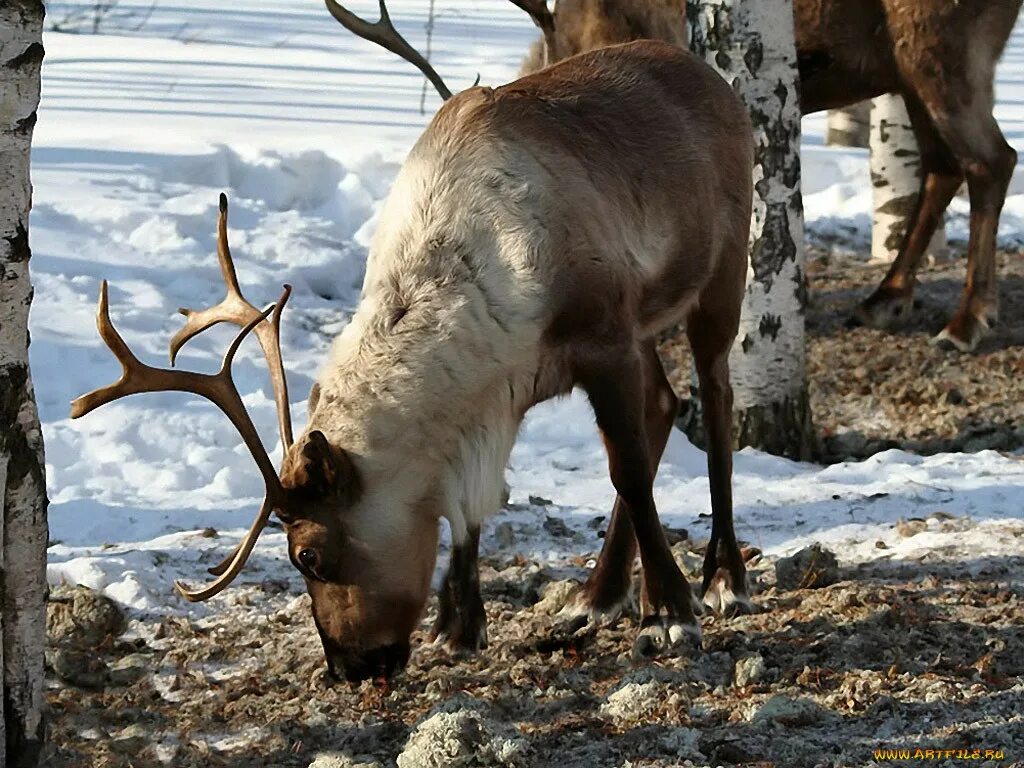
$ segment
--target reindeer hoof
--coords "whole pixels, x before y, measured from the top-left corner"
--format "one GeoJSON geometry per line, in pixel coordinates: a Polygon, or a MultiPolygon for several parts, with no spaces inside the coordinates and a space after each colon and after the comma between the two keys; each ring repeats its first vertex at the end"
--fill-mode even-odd
{"type": "Polygon", "coordinates": [[[880,287],[857,307],[847,327],[865,326],[878,329],[889,329],[906,319],[911,313],[914,306],[912,293],[880,287]]]}
{"type": "Polygon", "coordinates": [[[436,645],[444,645],[450,652],[457,653],[462,652],[475,653],[488,647],[488,642],[486,626],[484,625],[471,632],[460,631],[455,633],[443,632],[431,632],[431,641],[436,645]]]}
{"type": "Polygon", "coordinates": [[[672,617],[651,616],[644,619],[642,627],[633,645],[632,656],[635,662],[659,656],[672,655],[685,655],[689,653],[699,653],[702,649],[701,629],[695,620],[688,622],[672,617]]]}
{"type": "Polygon", "coordinates": [[[982,339],[990,333],[995,324],[995,320],[990,321],[984,318],[978,318],[971,316],[957,316],[941,332],[932,339],[930,343],[934,346],[945,351],[958,351],[962,353],[968,353],[973,351],[982,339]]]}
{"type": "Polygon", "coordinates": [[[749,615],[758,611],[746,593],[746,586],[740,591],[734,591],[731,586],[731,579],[726,569],[719,569],[712,579],[703,596],[703,603],[714,613],[724,617],[729,618],[740,615],[749,615]]]}
{"type": "Polygon", "coordinates": [[[471,615],[441,612],[433,626],[430,635],[430,641],[436,645],[443,645],[453,652],[477,652],[488,647],[486,617],[481,606],[479,613],[475,612],[471,615]]]}
{"type": "Polygon", "coordinates": [[[556,615],[556,619],[562,624],[577,623],[579,628],[587,624],[602,625],[613,625],[629,610],[633,607],[633,597],[629,590],[621,598],[610,601],[595,599],[585,584],[572,594],[566,603],[556,615]]]}

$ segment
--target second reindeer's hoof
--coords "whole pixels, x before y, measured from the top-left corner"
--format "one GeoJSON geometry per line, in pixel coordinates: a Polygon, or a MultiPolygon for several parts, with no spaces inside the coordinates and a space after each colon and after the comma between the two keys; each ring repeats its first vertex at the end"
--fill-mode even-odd
{"type": "Polygon", "coordinates": [[[477,609],[464,612],[452,610],[443,606],[431,630],[430,639],[434,644],[444,645],[450,650],[455,651],[474,652],[487,648],[488,644],[486,617],[482,604],[477,609]]]}
{"type": "Polygon", "coordinates": [[[860,325],[878,329],[890,329],[906,320],[911,315],[914,306],[912,291],[898,291],[894,289],[883,287],[879,287],[874,293],[857,306],[847,327],[860,325]]]}
{"type": "Polygon", "coordinates": [[[702,651],[702,634],[698,623],[694,619],[687,622],[677,618],[660,616],[650,616],[643,620],[640,631],[633,645],[632,654],[634,660],[638,661],[648,658],[669,655],[691,655],[702,651]]]}
{"type": "Polygon", "coordinates": [[[703,596],[703,603],[714,613],[728,618],[739,615],[755,614],[757,610],[747,594],[745,584],[743,590],[734,590],[731,585],[732,581],[728,573],[724,568],[720,568],[711,581],[703,596]]]}

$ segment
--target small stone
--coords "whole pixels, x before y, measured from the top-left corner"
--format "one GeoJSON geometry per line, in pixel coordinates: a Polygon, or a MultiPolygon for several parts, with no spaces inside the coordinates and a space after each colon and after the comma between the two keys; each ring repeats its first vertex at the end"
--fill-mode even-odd
{"type": "Polygon", "coordinates": [[[317,755],[313,762],[307,768],[382,768],[380,763],[367,756],[361,756],[353,757],[345,754],[337,753],[322,753],[317,755]]]}
{"type": "Polygon", "coordinates": [[[802,726],[814,724],[824,718],[825,712],[817,703],[807,698],[776,695],[764,702],[755,710],[751,719],[756,722],[771,721],[788,726],[802,726]]]}
{"type": "Polygon", "coordinates": [[[459,768],[473,766],[486,766],[490,768],[525,768],[527,747],[525,742],[497,722],[487,717],[483,705],[461,697],[457,697],[442,705],[436,712],[420,722],[413,730],[405,746],[396,761],[399,768],[459,768]]]}
{"type": "Polygon", "coordinates": [[[578,586],[577,582],[570,580],[551,581],[541,589],[541,598],[534,606],[535,612],[546,615],[553,615],[562,609],[578,586]]]}
{"type": "Polygon", "coordinates": [[[47,663],[56,675],[64,682],[75,687],[89,689],[102,689],[107,685],[109,678],[109,671],[107,665],[93,653],[72,648],[60,647],[46,653],[47,663]]]}
{"type": "Polygon", "coordinates": [[[838,581],[838,563],[835,554],[824,548],[818,543],[799,551],[790,557],[780,558],[775,565],[777,588],[781,590],[790,590],[823,587],[838,581]]]}
{"type": "Polygon", "coordinates": [[[70,586],[62,585],[52,589],[47,607],[47,633],[52,642],[68,642],[87,647],[96,646],[108,637],[116,637],[126,630],[126,622],[123,612],[114,602],[97,591],[84,586],[70,586]]]}
{"type": "Polygon", "coordinates": [[[683,528],[675,528],[668,526],[662,526],[667,540],[671,546],[677,544],[677,543],[688,542],[689,537],[688,530],[683,528]]]}
{"type": "Polygon", "coordinates": [[[130,685],[147,674],[151,665],[151,658],[145,654],[135,653],[121,658],[109,665],[109,680],[112,685],[123,686],[130,685]]]}
{"type": "Polygon", "coordinates": [[[927,524],[926,520],[916,519],[905,520],[901,519],[895,524],[895,529],[900,536],[906,538],[912,537],[922,532],[927,530],[927,524]]]}
{"type": "Polygon", "coordinates": [[[661,686],[654,681],[645,683],[632,682],[622,686],[609,694],[600,707],[600,713],[619,724],[626,724],[640,721],[651,715],[658,708],[661,698],[661,686]]]}
{"type": "Polygon", "coordinates": [[[110,749],[117,753],[127,755],[136,755],[145,749],[150,743],[151,734],[145,727],[139,724],[132,724],[123,729],[111,738],[109,742],[110,749]]]}
{"type": "Polygon", "coordinates": [[[759,682],[763,678],[766,671],[766,667],[764,659],[760,654],[755,654],[738,660],[735,665],[734,672],[734,682],[737,687],[741,688],[753,683],[759,682]]]}
{"type": "Polygon", "coordinates": [[[546,517],[543,526],[545,531],[554,536],[562,538],[571,538],[573,534],[571,530],[561,518],[546,517]]]}

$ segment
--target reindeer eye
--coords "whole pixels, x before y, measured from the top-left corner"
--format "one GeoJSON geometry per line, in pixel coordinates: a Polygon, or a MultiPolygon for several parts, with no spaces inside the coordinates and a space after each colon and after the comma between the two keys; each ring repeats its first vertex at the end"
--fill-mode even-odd
{"type": "Polygon", "coordinates": [[[298,560],[303,567],[311,571],[316,567],[318,559],[317,554],[314,549],[306,548],[300,551],[298,555],[298,560]]]}

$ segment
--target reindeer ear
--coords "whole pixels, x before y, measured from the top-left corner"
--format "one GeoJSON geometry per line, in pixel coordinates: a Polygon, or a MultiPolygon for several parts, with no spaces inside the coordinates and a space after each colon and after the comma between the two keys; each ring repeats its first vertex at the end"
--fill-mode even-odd
{"type": "Polygon", "coordinates": [[[287,489],[311,496],[339,496],[352,493],[357,485],[356,469],[347,453],[341,448],[332,445],[321,431],[315,430],[310,432],[294,445],[286,458],[282,468],[281,483],[287,489]]]}

